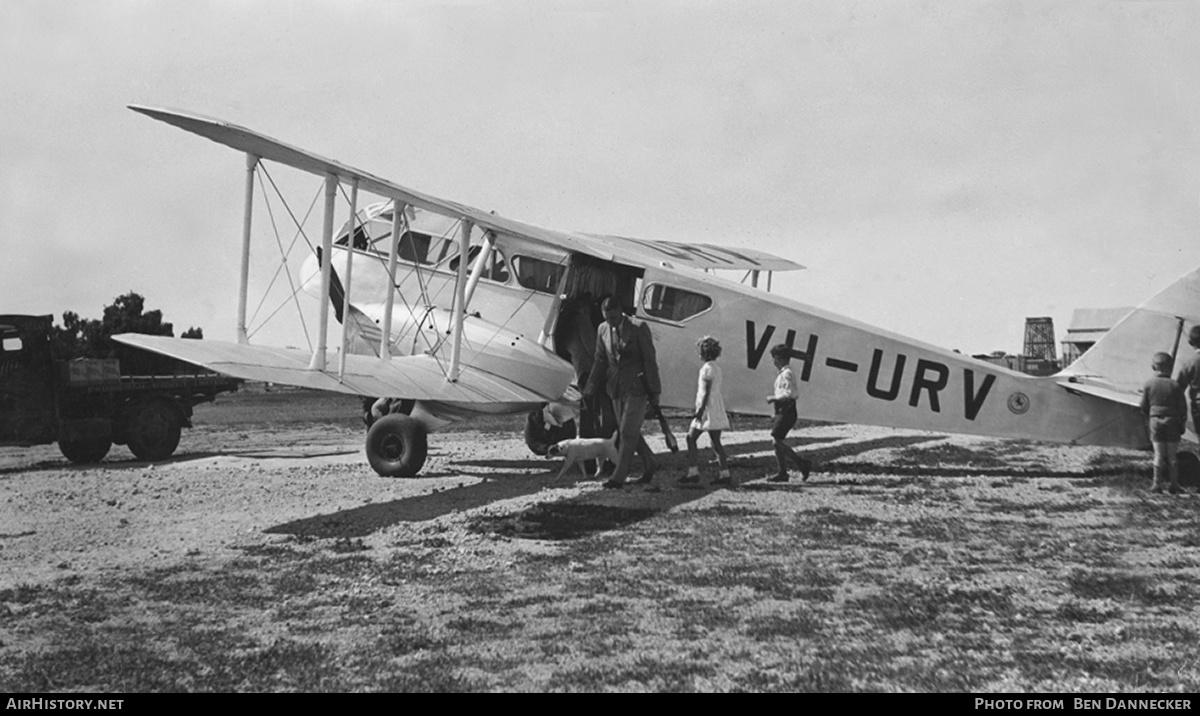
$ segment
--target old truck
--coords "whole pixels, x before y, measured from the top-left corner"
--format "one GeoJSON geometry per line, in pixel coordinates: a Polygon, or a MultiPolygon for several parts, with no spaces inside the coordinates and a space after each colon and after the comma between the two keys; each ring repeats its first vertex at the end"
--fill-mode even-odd
{"type": "Polygon", "coordinates": [[[140,460],[157,461],[174,454],[183,427],[190,427],[193,405],[213,400],[218,393],[236,391],[241,381],[179,362],[164,363],[155,356],[124,355],[116,359],[62,360],[55,356],[52,341],[53,320],[51,316],[0,315],[0,446],[29,446],[57,442],[63,455],[73,463],[96,463],[105,457],[113,444],[124,445],[140,460]]]}

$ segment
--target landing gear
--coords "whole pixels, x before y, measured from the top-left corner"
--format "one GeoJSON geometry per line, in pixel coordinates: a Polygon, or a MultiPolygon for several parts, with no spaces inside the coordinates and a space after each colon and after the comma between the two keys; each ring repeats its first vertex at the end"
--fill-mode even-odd
{"type": "Polygon", "coordinates": [[[368,432],[366,447],[368,461],[378,475],[386,477],[411,477],[416,475],[423,467],[427,454],[427,432],[424,425],[416,419],[400,414],[390,414],[377,419],[368,432]]]}
{"type": "Polygon", "coordinates": [[[372,427],[376,420],[386,415],[393,414],[411,415],[416,401],[411,399],[391,398],[382,398],[378,399],[366,397],[363,401],[363,421],[368,428],[372,427]]]}

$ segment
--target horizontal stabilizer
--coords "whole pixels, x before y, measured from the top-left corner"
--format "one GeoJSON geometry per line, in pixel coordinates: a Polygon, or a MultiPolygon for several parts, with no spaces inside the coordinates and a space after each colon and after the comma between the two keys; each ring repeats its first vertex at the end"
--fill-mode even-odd
{"type": "Polygon", "coordinates": [[[1058,380],[1057,384],[1069,391],[1097,397],[1133,407],[1140,407],[1141,394],[1118,390],[1112,387],[1083,382],[1077,382],[1070,380],[1058,380]]]}
{"type": "MultiPolygon", "coordinates": [[[[311,353],[305,350],[246,345],[221,341],[182,339],[138,334],[120,334],[112,337],[118,342],[193,363],[232,377],[363,396],[387,396],[431,401],[492,404],[539,403],[557,399],[569,384],[570,376],[548,375],[544,385],[535,390],[472,367],[464,368],[457,383],[446,380],[444,365],[431,355],[395,357],[387,361],[374,356],[346,355],[344,375],[340,377],[335,370],[318,371],[309,368],[311,353]]],[[[339,354],[328,353],[328,366],[339,365],[339,354]]]]}

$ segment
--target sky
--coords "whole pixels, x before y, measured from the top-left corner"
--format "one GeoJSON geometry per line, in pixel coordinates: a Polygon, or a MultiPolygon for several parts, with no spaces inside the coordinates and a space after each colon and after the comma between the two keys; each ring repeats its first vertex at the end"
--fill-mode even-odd
{"type": "MultiPolygon", "coordinates": [[[[807,270],[775,276],[773,290],[782,295],[929,343],[969,353],[1021,351],[1027,316],[1051,316],[1061,341],[1075,308],[1136,306],[1200,262],[1200,2],[633,1],[541,2],[0,0],[0,218],[2,313],[99,315],[115,297],[133,290],[177,328],[202,327],[207,338],[234,338],[245,165],[239,153],[133,113],[130,104],[180,109],[227,120],[419,190],[541,226],[598,233],[759,248],[804,264],[807,270]]],[[[272,234],[256,235],[252,287],[266,286],[280,258],[272,234]]],[[[320,185],[303,175],[292,183],[303,213],[320,185]]]]}

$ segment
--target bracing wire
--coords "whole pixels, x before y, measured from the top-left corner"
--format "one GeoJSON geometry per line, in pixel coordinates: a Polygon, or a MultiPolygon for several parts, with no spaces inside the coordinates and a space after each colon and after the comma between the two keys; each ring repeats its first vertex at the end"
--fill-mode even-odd
{"type": "MultiPolygon", "coordinates": [[[[257,316],[278,277],[279,270],[285,270],[287,259],[299,238],[303,237],[306,243],[311,247],[311,243],[304,232],[303,225],[311,214],[321,191],[316,192],[302,222],[297,220],[294,213],[265,166],[261,162],[258,166],[274,190],[282,205],[287,212],[297,230],[286,250],[283,250],[268,193],[263,189],[264,200],[276,237],[276,241],[283,255],[283,261],[264,294],[254,315],[257,316]]],[[[288,279],[292,292],[247,336],[252,336],[267,325],[290,300],[294,303],[309,350],[312,350],[312,341],[297,297],[300,290],[295,284],[289,270],[288,279]]],[[[303,286],[306,279],[299,284],[303,286]]]]}
{"type": "MultiPolygon", "coordinates": [[[[407,272],[391,281],[391,288],[398,296],[411,321],[412,339],[411,353],[416,354],[420,340],[425,343],[425,353],[433,357],[443,372],[448,369],[439,353],[449,339],[449,334],[438,326],[436,303],[454,282],[444,282],[434,291],[431,279],[437,272],[435,266],[430,266],[430,275],[426,276],[419,261],[404,261],[409,267],[407,272]],[[419,302],[411,302],[400,288],[411,278],[415,278],[420,295],[419,302]],[[430,322],[432,331],[423,330],[426,322],[430,322]]],[[[270,196],[264,189],[268,182],[297,230],[285,249],[271,200],[265,199],[267,211],[282,259],[267,289],[268,294],[282,271],[286,273],[292,293],[255,328],[254,333],[262,329],[290,302],[295,303],[310,350],[312,342],[297,297],[300,290],[287,266],[289,255],[299,240],[303,239],[310,249],[315,250],[303,227],[311,215],[321,195],[320,188],[315,194],[302,221],[298,219],[267,169],[260,164],[262,173],[258,177],[265,198],[270,196]]],[[[488,347],[494,343],[505,326],[528,305],[534,294],[531,290],[482,344],[464,337],[464,343],[475,358],[463,367],[473,367],[488,347]]],[[[360,218],[361,212],[356,208],[355,214],[350,220],[346,249],[352,258],[356,250],[354,241],[357,231],[362,228],[369,245],[373,246],[382,239],[391,237],[391,232],[375,239],[366,229],[370,221],[360,218]]],[[[454,242],[454,237],[461,228],[461,217],[437,237],[441,241],[454,242]]],[[[411,231],[411,225],[402,201],[392,200],[392,211],[402,211],[403,232],[411,231]]],[[[387,336],[391,346],[399,346],[405,339],[410,327],[406,327],[394,337],[387,336]]],[[[365,253],[386,268],[388,257],[376,249],[365,253]]],[[[349,311],[342,320],[354,320],[360,336],[365,333],[359,315],[349,311]]],[[[345,201],[350,203],[346,190],[339,181],[338,189],[345,201]]],[[[259,316],[266,299],[266,294],[255,311],[254,320],[259,316]]],[[[459,256],[459,261],[467,261],[470,255],[459,256]]],[[[569,257],[565,256],[558,262],[561,267],[569,257]]],[[[439,265],[452,257],[443,257],[439,265]]]]}
{"type": "MultiPolygon", "coordinates": [[[[277,246],[280,250],[281,262],[264,293],[263,297],[255,311],[251,323],[256,318],[281,271],[286,275],[290,290],[289,296],[285,298],[280,308],[290,300],[294,303],[306,342],[311,350],[312,342],[303,313],[299,304],[298,296],[299,290],[287,265],[288,258],[299,237],[303,235],[307,244],[307,238],[304,234],[303,225],[308,220],[319,196],[319,192],[314,197],[302,222],[298,221],[267,170],[260,162],[258,166],[262,173],[259,178],[265,205],[270,221],[277,246]],[[284,248],[270,198],[262,179],[264,175],[295,225],[297,230],[287,248],[284,248]]],[[[263,328],[270,319],[277,315],[280,309],[276,308],[264,322],[254,329],[254,334],[263,328]]]]}

